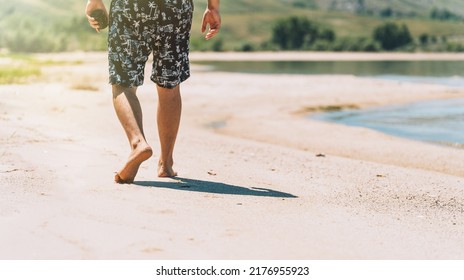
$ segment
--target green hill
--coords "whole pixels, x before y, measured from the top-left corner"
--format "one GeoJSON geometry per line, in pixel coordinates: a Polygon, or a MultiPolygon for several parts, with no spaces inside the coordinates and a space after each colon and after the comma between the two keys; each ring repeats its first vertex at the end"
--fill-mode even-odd
{"type": "MultiPolygon", "coordinates": [[[[293,15],[305,17],[334,30],[338,40],[371,36],[374,28],[385,21],[395,21],[407,24],[414,38],[418,38],[421,34],[426,33],[435,38],[443,38],[447,42],[463,42],[464,24],[455,18],[464,17],[464,1],[460,0],[286,0],[245,0],[221,1],[221,10],[223,17],[223,25],[221,33],[216,40],[205,42],[199,31],[202,14],[207,0],[195,0],[195,9],[194,26],[192,32],[192,50],[240,50],[246,47],[257,49],[272,48],[268,43],[272,35],[272,28],[277,20],[293,15]],[[454,16],[447,20],[432,19],[430,15],[434,9],[440,12],[449,12],[454,16]]],[[[43,51],[104,50],[106,43],[105,32],[97,34],[89,27],[83,13],[86,1],[80,0],[0,0],[0,48],[26,52],[43,51]]],[[[106,5],[110,0],[105,0],[106,5]]]]}
{"type": "Polygon", "coordinates": [[[368,12],[377,13],[388,8],[403,14],[404,15],[410,15],[427,16],[434,8],[441,9],[446,9],[461,15],[464,15],[464,3],[460,0],[315,0],[318,7],[326,9],[333,9],[351,12],[358,12],[363,10],[368,12]]]}

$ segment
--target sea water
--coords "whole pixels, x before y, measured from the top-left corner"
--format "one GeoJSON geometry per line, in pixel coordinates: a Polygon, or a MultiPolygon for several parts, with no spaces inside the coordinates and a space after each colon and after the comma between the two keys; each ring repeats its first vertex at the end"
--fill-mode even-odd
{"type": "MultiPolygon", "coordinates": [[[[457,147],[464,147],[464,99],[451,99],[435,101],[421,102],[400,106],[392,106],[373,108],[362,110],[350,110],[312,115],[310,117],[320,120],[335,122],[347,125],[365,127],[393,135],[417,140],[456,146],[457,147]]],[[[464,88],[464,61],[264,61],[254,62],[228,61],[226,62],[203,62],[217,71],[239,72],[246,73],[329,75],[351,75],[406,82],[433,84],[440,84],[458,88],[464,88]]]]}
{"type": "Polygon", "coordinates": [[[350,110],[320,114],[313,115],[312,118],[319,120],[330,121],[347,125],[365,127],[393,135],[417,140],[449,145],[459,147],[464,147],[464,99],[450,99],[445,100],[421,102],[400,106],[389,106],[359,110],[350,110]]]}
{"type": "Polygon", "coordinates": [[[204,61],[195,61],[195,64],[201,64],[211,66],[209,67],[216,71],[251,73],[280,74],[288,74],[345,75],[350,75],[372,77],[384,76],[399,77],[427,77],[448,78],[464,76],[464,61],[204,61]]]}

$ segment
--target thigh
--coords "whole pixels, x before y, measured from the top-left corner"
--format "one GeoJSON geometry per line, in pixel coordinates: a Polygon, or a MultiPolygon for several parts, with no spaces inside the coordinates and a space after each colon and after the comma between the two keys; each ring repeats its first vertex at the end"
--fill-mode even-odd
{"type": "Polygon", "coordinates": [[[145,64],[151,52],[152,44],[146,39],[153,37],[143,32],[152,29],[145,27],[152,18],[144,16],[149,12],[144,10],[143,14],[139,1],[113,0],[111,4],[110,13],[110,23],[108,39],[110,83],[120,85],[126,87],[135,87],[143,84],[145,64]]]}
{"type": "Polygon", "coordinates": [[[160,13],[156,23],[156,35],[153,47],[153,55],[154,59],[151,79],[160,86],[166,88],[173,88],[190,77],[189,57],[189,46],[190,32],[192,23],[193,7],[193,0],[161,0],[162,4],[160,13]]]}

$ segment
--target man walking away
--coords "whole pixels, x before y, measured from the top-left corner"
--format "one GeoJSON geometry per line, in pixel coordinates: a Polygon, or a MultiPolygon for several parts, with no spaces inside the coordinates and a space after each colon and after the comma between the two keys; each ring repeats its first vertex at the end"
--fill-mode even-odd
{"type": "MultiPolygon", "coordinates": [[[[190,77],[189,58],[189,45],[190,33],[194,5],[193,0],[112,0],[109,12],[109,31],[108,40],[109,80],[112,87],[114,108],[129,141],[131,152],[127,161],[120,171],[115,174],[115,183],[133,183],[141,163],[150,158],[153,152],[144,135],[141,106],[136,94],[137,88],[143,84],[144,78],[144,68],[150,54],[153,53],[154,60],[150,79],[156,84],[158,95],[157,123],[161,149],[161,153],[158,163],[158,177],[173,177],[178,174],[172,169],[174,164],[173,155],[174,147],[180,123],[182,105],[180,91],[180,84],[190,77]]],[[[219,0],[208,0],[208,4],[204,13],[201,29],[204,33],[209,25],[205,39],[209,40],[217,34],[221,25],[221,20],[219,10],[219,0]]],[[[98,10],[102,10],[104,15],[108,15],[107,10],[102,0],[87,0],[86,13],[90,25],[98,32],[104,25],[98,21],[100,17],[91,17],[92,13],[98,10]]]]}

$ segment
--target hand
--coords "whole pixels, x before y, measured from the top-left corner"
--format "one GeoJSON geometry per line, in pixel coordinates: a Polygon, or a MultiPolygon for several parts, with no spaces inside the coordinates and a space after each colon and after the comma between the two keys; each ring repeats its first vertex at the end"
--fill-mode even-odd
{"type": "Polygon", "coordinates": [[[209,9],[207,8],[203,16],[201,31],[203,34],[206,30],[206,28],[209,23],[209,28],[208,32],[205,37],[206,40],[208,40],[215,36],[219,31],[221,24],[221,19],[220,15],[219,10],[215,9],[209,9]]]}
{"type": "Polygon", "coordinates": [[[95,29],[99,34],[100,30],[100,26],[98,22],[95,18],[91,17],[90,14],[94,11],[100,9],[104,11],[107,15],[108,17],[108,13],[105,6],[102,1],[103,0],[89,0],[87,4],[85,12],[89,23],[91,27],[95,29]]]}

